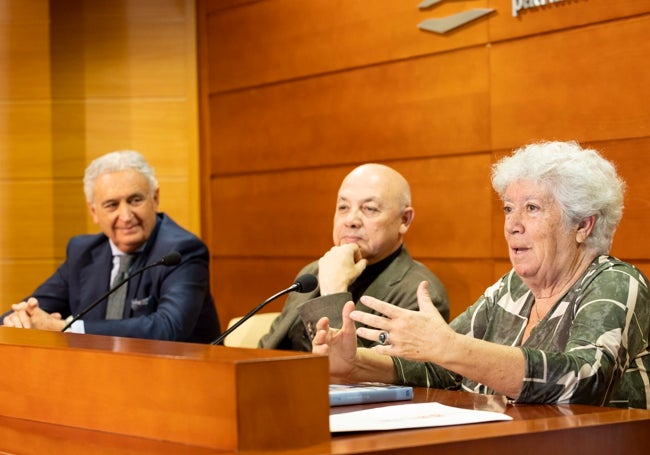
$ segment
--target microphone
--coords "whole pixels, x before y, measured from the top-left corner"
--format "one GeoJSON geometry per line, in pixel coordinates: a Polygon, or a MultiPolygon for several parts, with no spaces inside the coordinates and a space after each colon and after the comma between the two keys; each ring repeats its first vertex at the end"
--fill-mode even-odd
{"type": "Polygon", "coordinates": [[[73,323],[82,317],[117,290],[119,288],[133,278],[139,275],[145,271],[153,267],[162,265],[167,266],[174,266],[180,263],[181,259],[181,254],[176,251],[172,251],[164,256],[159,260],[142,268],[131,274],[119,283],[114,286],[110,290],[73,317],[64,327],[60,332],[64,332],[71,327],[73,323]]]}
{"type": "Polygon", "coordinates": [[[318,286],[318,280],[313,274],[303,274],[297,278],[293,284],[287,288],[273,295],[261,303],[235,323],[210,344],[214,345],[221,344],[226,337],[242,324],[265,306],[272,301],[285,294],[295,291],[301,293],[305,293],[313,291],[318,286]]]}

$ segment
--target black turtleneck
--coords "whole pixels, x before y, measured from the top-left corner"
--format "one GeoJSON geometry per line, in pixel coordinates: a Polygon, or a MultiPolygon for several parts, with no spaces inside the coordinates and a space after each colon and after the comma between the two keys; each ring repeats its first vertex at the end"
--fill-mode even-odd
{"type": "Polygon", "coordinates": [[[401,245],[397,250],[382,260],[372,265],[368,265],[357,279],[349,286],[348,290],[352,295],[352,301],[357,302],[371,284],[392,262],[400,253],[403,247],[401,245]]]}

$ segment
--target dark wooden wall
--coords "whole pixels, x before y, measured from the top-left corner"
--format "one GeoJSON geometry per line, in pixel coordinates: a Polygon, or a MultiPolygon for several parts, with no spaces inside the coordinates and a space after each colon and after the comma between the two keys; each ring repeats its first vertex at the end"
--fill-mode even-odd
{"type": "MultiPolygon", "coordinates": [[[[268,296],[288,285],[303,264],[320,256],[331,244],[331,225],[336,191],[342,177],[355,165],[371,161],[390,164],[411,181],[416,217],[406,242],[413,255],[428,265],[447,284],[454,317],[509,267],[503,236],[501,210],[489,184],[489,169],[496,157],[524,144],[541,139],[577,140],[600,150],[616,164],[629,185],[624,218],[612,252],[650,271],[650,243],[646,241],[650,136],[650,3],[645,0],[614,2],[610,0],[563,1],[511,15],[511,0],[444,2],[425,10],[418,10],[418,1],[246,0],[198,0],[198,13],[203,211],[203,235],[211,248],[213,285],[222,321],[246,312],[268,296]],[[494,13],[444,35],[421,31],[416,25],[424,20],[482,7],[495,8],[494,13]]],[[[268,311],[281,309],[282,300],[268,306],[268,311]]]]}

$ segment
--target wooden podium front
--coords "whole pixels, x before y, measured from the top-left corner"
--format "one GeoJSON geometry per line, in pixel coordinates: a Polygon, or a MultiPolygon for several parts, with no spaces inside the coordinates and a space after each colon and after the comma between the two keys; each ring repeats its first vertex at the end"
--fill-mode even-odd
{"type": "Polygon", "coordinates": [[[0,416],[202,447],[224,451],[275,450],[313,446],[330,440],[327,358],[304,353],[232,348],[217,346],[17,329],[0,327],[0,357],[4,366],[0,375],[0,416]]]}

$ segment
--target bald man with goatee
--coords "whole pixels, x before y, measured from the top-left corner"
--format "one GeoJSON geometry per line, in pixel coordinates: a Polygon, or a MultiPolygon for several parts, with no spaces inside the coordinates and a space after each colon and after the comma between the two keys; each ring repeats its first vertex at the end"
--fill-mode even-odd
{"type": "MultiPolygon", "coordinates": [[[[401,307],[413,310],[418,310],[416,290],[420,281],[428,281],[432,300],[444,318],[449,319],[449,305],[446,291],[440,280],[422,264],[411,257],[404,244],[404,237],[413,222],[415,212],[411,204],[411,196],[409,184],[401,174],[386,165],[371,163],[354,168],[344,179],[338,193],[333,224],[333,247],[318,260],[305,266],[298,274],[312,273],[318,277],[319,286],[313,292],[304,294],[294,293],[290,294],[281,313],[273,323],[269,332],[260,339],[259,347],[312,352],[311,340],[315,333],[316,322],[325,315],[329,318],[331,327],[340,327],[342,308],[347,301],[355,301],[357,310],[372,312],[368,307],[358,303],[361,295],[369,295],[401,307]]],[[[372,342],[358,338],[359,346],[372,347],[372,342]]]]}

